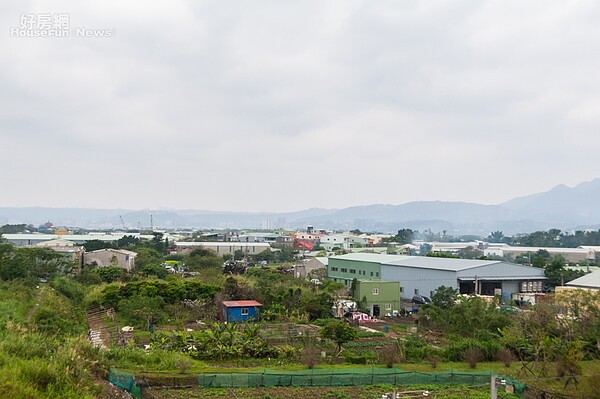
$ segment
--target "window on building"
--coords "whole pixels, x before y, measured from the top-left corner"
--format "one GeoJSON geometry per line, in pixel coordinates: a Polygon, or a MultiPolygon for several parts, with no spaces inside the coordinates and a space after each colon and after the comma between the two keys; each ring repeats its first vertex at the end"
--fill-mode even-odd
{"type": "Polygon", "coordinates": [[[399,287],[400,294],[401,293],[405,292],[404,291],[404,287],[399,287]]]}
{"type": "Polygon", "coordinates": [[[429,294],[430,298],[433,297],[434,291],[430,291],[430,296],[429,294]]]}
{"type": "Polygon", "coordinates": [[[350,271],[350,274],[355,274],[356,272],[356,270],[354,269],[350,269],[349,273],[350,271]]]}
{"type": "Polygon", "coordinates": [[[341,272],[344,273],[348,272],[347,271],[347,269],[345,268],[341,268],[341,272]]]}
{"type": "Polygon", "coordinates": [[[373,288],[372,291],[372,295],[379,295],[379,289],[377,288],[373,288]]]}
{"type": "Polygon", "coordinates": [[[414,293],[415,295],[419,295],[419,289],[414,289],[414,293]]]}
{"type": "Polygon", "coordinates": [[[385,304],[385,309],[388,310],[392,310],[392,304],[385,304]]]}
{"type": "Polygon", "coordinates": [[[247,316],[249,313],[249,308],[241,308],[241,315],[243,316],[247,316]]]}
{"type": "Polygon", "coordinates": [[[373,272],[370,272],[370,276],[372,277],[373,276],[373,272]]]}
{"type": "Polygon", "coordinates": [[[376,277],[379,277],[379,272],[376,272],[376,277]]]}

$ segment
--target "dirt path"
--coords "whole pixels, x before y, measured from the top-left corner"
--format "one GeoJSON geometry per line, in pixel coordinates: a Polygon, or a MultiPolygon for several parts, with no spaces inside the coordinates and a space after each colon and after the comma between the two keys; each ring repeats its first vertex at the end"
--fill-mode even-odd
{"type": "Polygon", "coordinates": [[[35,304],[30,310],[28,313],[27,318],[27,325],[31,327],[33,317],[35,313],[39,307],[39,303],[41,298],[42,292],[47,289],[47,285],[38,285],[38,289],[35,296],[34,300],[35,304]]]}

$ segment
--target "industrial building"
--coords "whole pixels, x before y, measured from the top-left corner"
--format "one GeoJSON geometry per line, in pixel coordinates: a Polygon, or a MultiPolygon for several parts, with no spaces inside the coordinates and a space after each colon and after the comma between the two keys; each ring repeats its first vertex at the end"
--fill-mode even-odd
{"type": "Polygon", "coordinates": [[[188,255],[195,249],[206,249],[211,250],[220,256],[225,255],[234,255],[236,251],[241,251],[249,255],[256,255],[266,250],[272,249],[269,243],[253,242],[245,243],[247,242],[176,242],[175,245],[176,252],[179,254],[188,255]]]}
{"type": "Polygon", "coordinates": [[[455,288],[462,294],[501,295],[504,301],[510,301],[512,294],[527,292],[543,292],[544,269],[500,261],[476,260],[414,256],[356,253],[329,258],[328,275],[333,280],[343,282],[348,288],[355,277],[359,281],[379,280],[399,282],[400,297],[410,299],[415,295],[431,296],[438,287],[443,286],[455,288]]]}
{"type": "Polygon", "coordinates": [[[596,290],[600,290],[600,270],[598,270],[578,278],[566,283],[567,288],[577,289],[596,290]]]}

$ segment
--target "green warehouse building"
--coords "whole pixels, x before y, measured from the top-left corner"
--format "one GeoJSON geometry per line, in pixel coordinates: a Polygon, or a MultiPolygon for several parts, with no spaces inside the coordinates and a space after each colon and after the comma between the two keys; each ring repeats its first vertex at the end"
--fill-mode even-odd
{"type": "Polygon", "coordinates": [[[523,293],[539,293],[543,291],[544,269],[501,261],[456,259],[452,258],[439,258],[419,256],[391,255],[364,253],[355,253],[328,258],[328,277],[350,288],[353,280],[358,280],[354,299],[360,301],[366,296],[372,315],[391,313],[387,311],[391,303],[392,310],[400,310],[399,298],[410,301],[414,295],[432,296],[435,290],[442,285],[456,289],[462,294],[492,296],[501,296],[504,303],[523,293]],[[390,284],[390,288],[383,288],[385,284],[390,284]],[[370,290],[371,296],[367,295],[370,290]]]}
{"type": "Polygon", "coordinates": [[[375,317],[400,311],[400,282],[396,281],[382,281],[380,277],[381,263],[389,260],[389,255],[382,255],[366,253],[356,253],[352,254],[329,258],[328,272],[328,276],[335,281],[344,283],[346,287],[351,288],[353,279],[357,280],[356,288],[354,294],[354,300],[361,303],[362,306],[368,309],[370,314],[375,317]]]}

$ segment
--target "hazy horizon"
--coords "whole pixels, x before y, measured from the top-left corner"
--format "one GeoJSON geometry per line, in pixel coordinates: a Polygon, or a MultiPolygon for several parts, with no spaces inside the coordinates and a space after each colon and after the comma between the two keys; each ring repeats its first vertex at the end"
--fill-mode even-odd
{"type": "Polygon", "coordinates": [[[319,1],[238,3],[233,8],[216,1],[195,2],[184,0],[166,3],[100,1],[80,2],[60,0],[51,4],[28,1],[0,4],[0,44],[5,52],[0,62],[0,159],[1,207],[52,207],[59,208],[208,210],[218,212],[292,212],[310,208],[336,209],[373,204],[402,204],[413,201],[446,201],[496,205],[511,199],[593,179],[600,168],[598,126],[599,55],[590,50],[600,46],[600,3],[550,1],[526,3],[513,1],[421,2],[319,1]],[[59,20],[65,37],[39,37],[59,20]]]}

